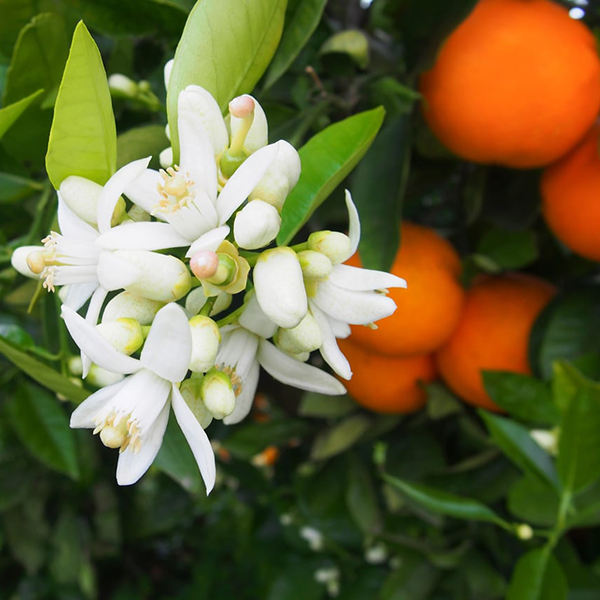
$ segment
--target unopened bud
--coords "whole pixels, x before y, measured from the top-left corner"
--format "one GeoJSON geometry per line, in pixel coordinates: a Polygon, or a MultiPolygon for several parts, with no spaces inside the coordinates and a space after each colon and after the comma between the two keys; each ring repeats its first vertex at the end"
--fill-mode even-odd
{"type": "MultiPolygon", "coordinates": [[[[60,183],[59,192],[60,198],[64,201],[68,208],[80,218],[92,226],[97,227],[97,215],[99,198],[103,188],[95,182],[80,176],[69,176],[60,183]]],[[[115,207],[111,221],[111,225],[115,225],[121,222],[125,214],[126,208],[125,202],[121,196],[115,207]]]]}
{"type": "Polygon", "coordinates": [[[278,329],[276,336],[276,341],[283,351],[293,354],[297,354],[314,351],[321,347],[322,343],[322,337],[320,328],[311,313],[309,311],[302,321],[296,327],[288,329],[278,329]]]}
{"type": "Polygon", "coordinates": [[[534,534],[533,529],[527,524],[521,524],[516,527],[516,534],[518,538],[524,541],[530,540],[534,534]]]}
{"type": "Polygon", "coordinates": [[[208,371],[214,366],[215,360],[221,339],[221,335],[218,327],[212,319],[206,316],[198,315],[189,320],[192,337],[192,352],[189,369],[200,374],[208,371]]]}
{"type": "Polygon", "coordinates": [[[558,432],[557,428],[552,430],[531,430],[530,434],[534,441],[549,454],[553,456],[558,456],[558,432]]]}
{"type": "Polygon", "coordinates": [[[351,243],[349,237],[339,232],[325,231],[319,231],[311,234],[308,239],[308,249],[315,251],[320,252],[329,258],[334,265],[341,263],[349,258],[351,253],[351,243]]]}
{"type": "Polygon", "coordinates": [[[165,169],[172,166],[174,160],[172,147],[168,147],[161,151],[159,155],[159,161],[162,168],[165,169]]]}
{"type": "Polygon", "coordinates": [[[327,279],[333,270],[333,265],[330,259],[324,254],[311,250],[298,252],[298,257],[302,270],[303,275],[305,279],[316,280],[318,281],[327,279]]]}
{"type": "Polygon", "coordinates": [[[276,237],[279,232],[281,225],[281,218],[276,208],[267,203],[260,200],[256,200],[248,203],[236,216],[234,223],[234,238],[239,247],[252,250],[262,248],[270,244],[276,237]]]}
{"type": "Polygon", "coordinates": [[[86,381],[92,385],[100,388],[108,386],[121,381],[124,379],[124,375],[112,372],[92,363],[86,381]]]}
{"type": "Polygon", "coordinates": [[[195,276],[200,280],[209,278],[215,275],[219,266],[219,256],[214,252],[206,250],[202,250],[193,255],[190,260],[190,267],[195,276]]]}
{"type": "Polygon", "coordinates": [[[108,77],[108,84],[110,89],[114,96],[126,98],[135,98],[138,93],[138,85],[127,76],[120,74],[113,74],[108,77]]]}
{"type": "Polygon", "coordinates": [[[11,256],[11,264],[16,271],[29,278],[38,279],[40,271],[39,272],[33,271],[31,267],[39,268],[42,262],[37,260],[30,265],[29,264],[29,256],[34,253],[43,252],[44,248],[40,246],[21,246],[23,247],[16,248],[11,256]]]}
{"type": "Polygon", "coordinates": [[[213,367],[205,376],[202,380],[201,387],[201,393],[204,403],[215,419],[222,419],[232,413],[235,407],[235,395],[230,378],[225,373],[213,367]]]}
{"type": "Polygon", "coordinates": [[[179,390],[186,403],[196,418],[203,429],[206,429],[212,421],[213,417],[206,407],[202,399],[201,390],[201,378],[193,377],[182,382],[179,390]]]}
{"type": "Polygon", "coordinates": [[[124,318],[134,319],[142,325],[147,325],[151,324],[156,314],[164,305],[164,303],[148,299],[136,294],[125,291],[120,293],[110,300],[104,310],[102,317],[102,324],[124,318]]]}
{"type": "Polygon", "coordinates": [[[370,564],[379,564],[383,563],[387,560],[388,556],[388,552],[386,546],[382,543],[369,547],[365,552],[365,561],[370,564]]]}
{"type": "Polygon", "coordinates": [[[72,375],[81,376],[83,371],[83,367],[82,360],[80,356],[73,356],[68,360],[67,367],[69,371],[72,375]]]}
{"type": "Polygon", "coordinates": [[[128,318],[121,318],[114,321],[104,322],[96,326],[97,331],[117,350],[127,355],[130,355],[140,348],[143,343],[144,339],[140,323],[134,319],[128,318]]]}
{"type": "Polygon", "coordinates": [[[300,536],[308,542],[310,548],[314,551],[318,551],[322,550],[324,545],[324,541],[323,536],[320,531],[314,528],[309,526],[305,526],[300,529],[300,536]]]}

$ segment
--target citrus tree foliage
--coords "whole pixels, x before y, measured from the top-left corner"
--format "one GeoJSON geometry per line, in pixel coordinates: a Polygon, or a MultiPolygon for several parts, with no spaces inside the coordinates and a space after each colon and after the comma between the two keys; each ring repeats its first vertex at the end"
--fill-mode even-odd
{"type": "MultiPolygon", "coordinates": [[[[455,157],[439,143],[421,119],[418,74],[431,65],[441,42],[473,9],[475,1],[401,0],[203,0],[96,2],[11,0],[0,5],[0,593],[8,597],[317,599],[335,596],[342,599],[535,600],[600,597],[598,526],[600,522],[600,362],[597,266],[560,246],[539,217],[538,172],[477,165],[455,157]],[[154,466],[135,487],[118,488],[114,481],[114,455],[86,433],[69,428],[69,413],[97,388],[72,369],[77,353],[59,316],[60,300],[11,268],[10,258],[16,247],[36,243],[56,226],[55,187],[73,173],[103,184],[124,164],[149,155],[157,168],[159,153],[169,145],[164,129],[168,116],[174,153],[178,156],[177,95],[191,83],[208,88],[224,111],[233,96],[251,92],[266,110],[272,140],[285,139],[298,149],[304,168],[285,204],[277,245],[291,244],[312,231],[346,227],[343,189],[351,188],[362,219],[361,258],[367,268],[389,270],[400,244],[400,219],[405,217],[440,230],[461,253],[465,286],[479,274],[525,269],[557,284],[559,292],[535,323],[529,345],[532,376],[492,370],[484,374],[485,389],[505,414],[477,410],[461,402],[439,381],[427,385],[427,407],[412,415],[380,415],[361,408],[348,396],[332,397],[297,390],[263,377],[250,419],[232,427],[213,422],[210,432],[217,455],[217,485],[208,499],[192,454],[173,418],[154,466]],[[126,75],[134,87],[109,90],[106,75],[126,75]],[[175,55],[175,65],[166,90],[162,67],[175,55]]],[[[600,28],[600,12],[590,4],[585,21],[600,28]]]]}

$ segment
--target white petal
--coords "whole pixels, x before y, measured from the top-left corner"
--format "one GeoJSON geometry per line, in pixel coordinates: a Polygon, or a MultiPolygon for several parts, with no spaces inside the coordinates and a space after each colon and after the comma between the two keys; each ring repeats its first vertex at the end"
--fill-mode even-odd
{"type": "Polygon", "coordinates": [[[66,294],[63,300],[65,304],[73,309],[73,310],[78,311],[92,295],[98,286],[97,281],[88,283],[72,284],[65,287],[66,291],[66,294]]]}
{"type": "Polygon", "coordinates": [[[176,419],[193,453],[201,473],[206,488],[207,496],[214,487],[216,475],[216,469],[214,453],[209,440],[205,432],[185,402],[179,391],[173,384],[171,396],[172,404],[176,419]]]}
{"type": "Polygon", "coordinates": [[[93,242],[98,236],[98,231],[75,214],[59,196],[57,218],[62,235],[73,240],[93,242]]]}
{"type": "Polygon", "coordinates": [[[246,304],[244,310],[238,320],[240,325],[251,332],[263,338],[269,338],[273,336],[278,326],[270,320],[264,313],[259,304],[255,294],[252,294],[251,298],[246,304]]]}
{"type": "MultiPolygon", "coordinates": [[[[95,328],[102,306],[107,295],[107,291],[100,286],[98,286],[91,297],[88,308],[86,312],[85,321],[95,328]]],[[[82,378],[87,378],[92,361],[83,351],[81,351],[82,367],[82,378]]]]}
{"type": "MultiPolygon", "coordinates": [[[[158,186],[163,183],[162,178],[158,171],[148,169],[133,181],[126,187],[124,192],[129,199],[135,204],[143,209],[148,213],[153,214],[158,205],[159,201],[161,197],[158,191],[158,186]]],[[[155,215],[158,219],[165,220],[159,212],[155,215]]]]}
{"type": "Polygon", "coordinates": [[[140,450],[136,453],[129,447],[119,455],[116,478],[119,485],[131,485],[137,482],[145,473],[151,465],[160,449],[168,421],[170,405],[167,401],[153,424],[144,434],[140,450]]]}
{"type": "Polygon", "coordinates": [[[163,74],[164,74],[164,85],[165,89],[168,89],[171,74],[174,61],[174,59],[171,59],[165,63],[163,74]]]}
{"type": "Polygon", "coordinates": [[[251,368],[256,359],[256,354],[258,346],[258,337],[240,327],[233,327],[229,330],[221,328],[222,338],[222,342],[216,357],[215,364],[218,368],[225,366],[231,367],[242,381],[246,379],[251,368]]]}
{"type": "Polygon", "coordinates": [[[106,369],[115,373],[130,374],[139,371],[142,367],[140,361],[120,353],[113,348],[91,324],[86,322],[80,315],[67,306],[63,304],[61,313],[67,327],[73,339],[77,345],[93,362],[106,369]]]}
{"type": "Polygon", "coordinates": [[[98,228],[100,232],[104,232],[110,229],[112,216],[115,208],[119,199],[129,185],[146,170],[152,157],[136,160],[124,166],[115,173],[108,181],[103,188],[98,201],[98,228]]]}
{"type": "Polygon", "coordinates": [[[111,251],[102,251],[99,256],[97,270],[97,275],[99,283],[107,290],[111,291],[125,288],[137,280],[140,275],[140,270],[138,266],[111,251]]]}
{"type": "Polygon", "coordinates": [[[230,230],[228,226],[225,225],[220,227],[213,229],[199,237],[191,246],[186,254],[186,257],[190,258],[199,251],[206,250],[215,252],[227,236],[230,230]]]}
{"type": "Polygon", "coordinates": [[[313,298],[314,303],[326,313],[336,319],[347,323],[365,325],[369,324],[391,315],[396,309],[395,302],[389,297],[379,293],[366,291],[353,291],[342,289],[326,281],[319,284],[316,294],[313,298]]]}
{"type": "Polygon", "coordinates": [[[259,344],[258,359],[262,367],[274,378],[286,384],[302,389],[330,395],[343,395],[346,391],[344,387],[335,377],[315,367],[296,360],[282,352],[269,342],[262,339],[259,344]]]}
{"type": "Polygon", "coordinates": [[[241,421],[247,416],[251,409],[256,393],[260,370],[258,361],[254,360],[246,377],[242,383],[242,390],[240,394],[236,399],[234,411],[228,416],[223,419],[223,423],[227,425],[235,424],[241,421]]]}
{"type": "Polygon", "coordinates": [[[346,323],[333,318],[334,317],[328,317],[328,320],[334,335],[337,338],[345,339],[351,335],[351,330],[350,325],[346,323]]]}
{"type": "Polygon", "coordinates": [[[351,251],[346,260],[356,252],[360,239],[361,233],[361,229],[359,215],[350,193],[348,190],[345,190],[345,200],[349,216],[349,231],[348,235],[351,243],[351,251]]]}
{"type": "Polygon", "coordinates": [[[166,223],[146,222],[124,224],[113,228],[99,236],[97,243],[101,248],[112,250],[121,250],[136,249],[152,251],[185,246],[189,246],[189,241],[178,233],[172,226],[166,223]]]}
{"type": "Polygon", "coordinates": [[[322,338],[323,341],[320,350],[321,355],[327,364],[341,377],[347,380],[351,380],[352,374],[349,362],[339,348],[330,322],[327,316],[322,312],[311,301],[310,305],[311,311],[321,330],[322,338]]]}
{"type": "Polygon", "coordinates": [[[272,144],[259,150],[246,159],[229,180],[219,195],[217,202],[217,207],[220,219],[219,223],[225,223],[237,208],[241,205],[263,176],[271,164],[276,159],[279,149],[276,144],[272,144]]]}
{"type": "Polygon", "coordinates": [[[182,307],[174,303],[170,303],[157,312],[141,354],[141,361],[144,367],[152,371],[161,377],[172,382],[179,382],[183,380],[188,370],[192,348],[191,334],[188,320],[182,307]]]}
{"type": "Polygon", "coordinates": [[[379,290],[398,287],[399,288],[407,288],[406,281],[401,278],[386,272],[366,269],[339,264],[334,267],[333,271],[329,276],[328,281],[338,287],[348,290],[360,291],[379,290]]]}
{"type": "MultiPolygon", "coordinates": [[[[265,113],[261,106],[256,99],[246,94],[242,96],[250,97],[254,102],[254,115],[252,124],[246,136],[243,148],[247,154],[251,154],[268,144],[268,125],[265,113]]],[[[230,114],[230,126],[232,139],[234,138],[244,119],[237,118],[230,114]]]]}
{"type": "Polygon", "coordinates": [[[97,415],[103,408],[117,393],[127,383],[127,379],[103,388],[97,391],[84,400],[71,414],[70,423],[70,428],[96,428],[96,424],[95,419],[97,415]]]}

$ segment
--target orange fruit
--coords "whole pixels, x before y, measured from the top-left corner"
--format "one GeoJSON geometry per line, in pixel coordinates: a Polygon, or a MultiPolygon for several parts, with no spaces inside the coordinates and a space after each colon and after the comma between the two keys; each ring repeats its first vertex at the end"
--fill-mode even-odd
{"type": "Polygon", "coordinates": [[[539,278],[519,273],[513,273],[500,276],[481,276],[467,293],[464,311],[458,326],[448,342],[436,354],[437,365],[442,377],[453,391],[468,403],[496,411],[500,410],[485,391],[481,374],[481,370],[500,370],[526,374],[531,373],[528,357],[528,343],[532,327],[538,315],[556,293],[556,288],[551,284],[539,278]]]}
{"type": "MultiPolygon", "coordinates": [[[[366,349],[385,355],[409,355],[429,353],[441,346],[451,334],[459,320],[463,304],[464,291],[458,280],[461,270],[460,258],[450,243],[441,237],[432,229],[405,221],[401,224],[401,244],[390,272],[407,280],[407,289],[392,288],[389,295],[396,303],[397,309],[391,316],[377,322],[378,328],[374,330],[363,326],[352,326],[352,338],[354,342],[363,344],[366,349]]],[[[347,263],[353,266],[362,266],[356,253],[347,263]]]]}
{"type": "Polygon", "coordinates": [[[433,381],[436,377],[436,370],[432,354],[409,357],[395,357],[378,355],[353,342],[351,338],[338,340],[339,345],[349,362],[353,373],[351,380],[343,382],[351,396],[362,406],[376,412],[391,414],[410,413],[418,410],[426,403],[426,393],[419,383],[433,381]]]}
{"type": "Polygon", "coordinates": [[[545,220],[557,238],[576,253],[593,260],[600,261],[600,157],[599,151],[600,137],[600,124],[596,123],[579,145],[559,161],[545,170],[541,180],[542,209],[545,220]]]}
{"type": "Polygon", "coordinates": [[[593,35],[582,23],[570,18],[567,10],[551,0],[480,0],[467,18],[451,34],[442,46],[434,67],[420,77],[420,90],[424,97],[423,112],[425,120],[443,143],[459,156],[477,162],[492,163],[519,168],[528,168],[546,165],[562,156],[578,142],[592,124],[600,109],[600,62],[593,35]]]}

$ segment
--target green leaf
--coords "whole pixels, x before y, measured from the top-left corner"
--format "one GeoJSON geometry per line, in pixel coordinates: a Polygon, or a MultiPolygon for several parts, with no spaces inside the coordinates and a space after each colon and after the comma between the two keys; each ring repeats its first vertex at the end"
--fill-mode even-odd
{"type": "Polygon", "coordinates": [[[560,418],[559,411],[553,402],[550,391],[546,383],[529,376],[515,373],[498,371],[482,371],[485,388],[496,404],[508,411],[514,417],[532,423],[540,423],[548,425],[556,425],[560,418]]]}
{"type": "Polygon", "coordinates": [[[424,485],[410,482],[383,474],[383,477],[389,484],[398,489],[411,500],[432,512],[467,520],[491,522],[504,527],[509,525],[489,508],[478,501],[453,494],[424,485]]]}
{"type": "Polygon", "coordinates": [[[199,494],[205,489],[202,480],[199,469],[188,443],[179,426],[174,418],[170,418],[166,432],[159,452],[153,464],[171,477],[190,493],[199,494]]]}
{"type": "Polygon", "coordinates": [[[567,582],[559,563],[546,547],[529,551],[519,559],[510,582],[506,600],[566,600],[568,592],[567,582]]]}
{"type": "Polygon", "coordinates": [[[90,179],[100,184],[104,184],[116,170],[116,131],[110,95],[105,72],[100,54],[94,41],[84,24],[80,22],[76,27],[67,62],[56,102],[46,161],[46,167],[51,181],[57,190],[67,176],[76,175],[90,179]]]}
{"type": "Polygon", "coordinates": [[[382,519],[371,475],[369,471],[361,459],[356,455],[352,453],[347,453],[347,469],[348,485],[346,489],[346,501],[350,513],[356,523],[364,533],[369,534],[377,533],[381,529],[382,519]]]}
{"type": "Polygon", "coordinates": [[[380,107],[372,110],[363,112],[331,125],[310,139],[299,151],[302,165],[302,169],[299,181],[287,198],[282,211],[282,224],[277,240],[278,245],[287,245],[316,209],[357,164],[372,144],[383,122],[384,109],[380,107]]]}
{"type": "Polygon", "coordinates": [[[535,261],[538,257],[539,253],[535,233],[529,230],[521,231],[510,231],[498,229],[492,229],[483,237],[478,246],[477,252],[487,257],[492,260],[503,269],[516,269],[524,267],[535,261]]]}
{"type": "Polygon", "coordinates": [[[26,374],[39,383],[53,391],[64,396],[68,399],[78,403],[82,402],[90,394],[84,389],[77,386],[64,376],[58,372],[21,350],[2,336],[0,336],[0,354],[2,354],[26,374]]]}
{"type": "Polygon", "coordinates": [[[335,426],[320,433],[315,440],[311,452],[311,457],[315,460],[323,460],[336,455],[346,450],[356,443],[366,432],[371,424],[371,420],[367,416],[361,415],[354,415],[345,419],[335,426]]]}
{"type": "Polygon", "coordinates": [[[377,597],[383,600],[427,600],[432,598],[432,594],[441,575],[440,571],[434,567],[428,559],[416,551],[402,548],[398,554],[400,564],[398,568],[393,570],[384,581],[380,593],[377,597]]]}
{"type": "Polygon", "coordinates": [[[410,165],[410,121],[408,116],[401,116],[385,125],[353,175],[351,191],[361,218],[361,236],[359,252],[363,266],[369,269],[389,271],[395,259],[400,242],[400,223],[402,211],[403,198],[410,165]]]}
{"type": "Polygon", "coordinates": [[[168,88],[167,103],[168,115],[175,161],[179,160],[179,145],[177,125],[178,94],[189,85],[198,85],[209,91],[216,99],[223,112],[234,97],[251,91],[264,72],[274,54],[282,33],[287,0],[203,0],[196,3],[189,16],[176,51],[168,88]]]}
{"type": "Polygon", "coordinates": [[[164,127],[160,125],[148,125],[132,129],[118,136],[117,141],[117,169],[133,161],[145,156],[153,156],[150,167],[154,168],[159,166],[158,157],[161,151],[168,147],[170,143],[166,136],[164,127]]]}
{"type": "Polygon", "coordinates": [[[550,457],[532,438],[527,428],[506,418],[481,410],[479,413],[486,425],[493,439],[506,456],[517,466],[527,473],[540,479],[554,488],[559,489],[558,477],[553,463],[550,457]]]}
{"type": "Polygon", "coordinates": [[[368,40],[366,36],[361,30],[355,29],[336,32],[324,43],[320,50],[320,54],[339,53],[349,56],[360,68],[364,69],[368,66],[369,58],[369,51],[368,40]]]}
{"type": "Polygon", "coordinates": [[[6,75],[6,84],[3,96],[3,104],[9,104],[31,94],[42,87],[47,97],[56,93],[68,53],[68,40],[64,20],[56,14],[45,13],[35,16],[30,23],[22,29],[17,40],[9,68],[6,75]]]}
{"type": "Polygon", "coordinates": [[[24,385],[6,405],[11,423],[25,447],[41,462],[50,467],[75,479],[79,478],[79,468],[74,433],[69,427],[68,419],[58,400],[43,390],[29,385],[24,385]]]}
{"type": "Polygon", "coordinates": [[[559,499],[555,489],[536,478],[528,475],[516,481],[508,491],[507,504],[510,511],[516,518],[525,522],[540,526],[551,527],[556,523],[559,507],[559,499]]]}
{"type": "Polygon", "coordinates": [[[598,458],[600,454],[600,388],[596,384],[587,381],[580,375],[574,373],[571,367],[571,379],[576,388],[575,393],[566,398],[559,399],[562,412],[562,425],[559,440],[559,452],[557,461],[558,473],[565,488],[571,492],[575,492],[600,479],[600,462],[598,458]]]}
{"type": "Polygon", "coordinates": [[[4,173],[0,173],[0,204],[6,204],[19,201],[43,189],[43,185],[32,180],[15,175],[4,173]]]}
{"type": "Polygon", "coordinates": [[[300,0],[296,4],[295,9],[292,13],[287,15],[281,41],[273,58],[265,78],[264,89],[268,89],[282,76],[298,55],[318,25],[327,0],[300,0]]]}
{"type": "Polygon", "coordinates": [[[357,410],[358,406],[348,395],[338,396],[329,396],[313,392],[306,392],[303,397],[298,412],[300,416],[311,417],[328,418],[344,416],[357,410]]]}
{"type": "Polygon", "coordinates": [[[0,111],[0,139],[6,132],[25,111],[29,106],[43,94],[43,90],[38,90],[29,96],[18,101],[10,105],[3,107],[0,111]]]}

